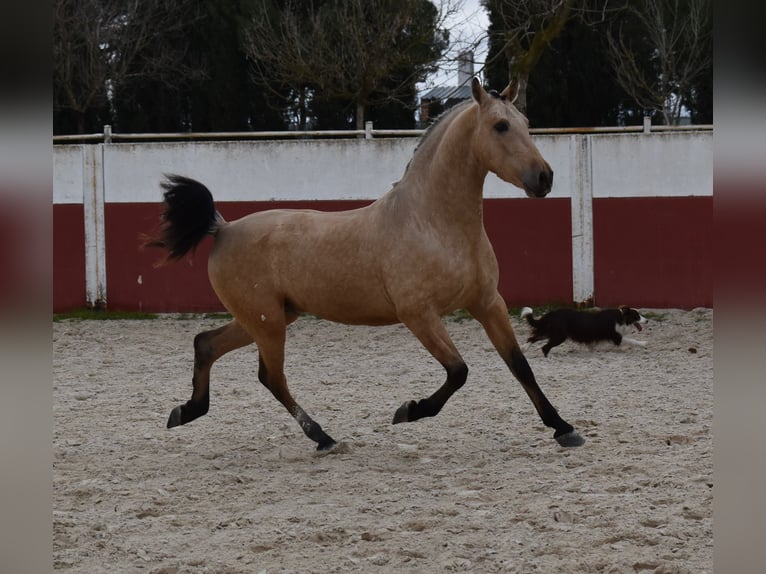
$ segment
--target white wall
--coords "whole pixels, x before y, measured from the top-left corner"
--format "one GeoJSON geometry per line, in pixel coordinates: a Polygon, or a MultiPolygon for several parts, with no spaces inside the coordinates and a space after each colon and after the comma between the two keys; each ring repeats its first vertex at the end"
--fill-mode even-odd
{"type": "Polygon", "coordinates": [[[593,197],[625,197],[682,196],[712,195],[713,185],[713,132],[669,132],[660,134],[637,134],[625,135],[605,134],[591,137],[593,173],[593,197]]]}
{"type": "MultiPolygon", "coordinates": [[[[100,148],[103,174],[104,201],[108,203],[158,202],[162,199],[159,183],[164,173],[177,173],[197,179],[209,187],[218,201],[317,200],[376,199],[401,177],[417,143],[417,138],[392,138],[388,139],[145,143],[63,145],[54,147],[53,203],[83,203],[83,194],[94,184],[84,164],[85,149],[92,157],[94,146],[100,148]]],[[[555,172],[553,191],[549,197],[571,197],[579,195],[583,170],[590,174],[592,197],[615,197],[713,195],[713,132],[666,132],[646,134],[538,135],[533,138],[555,172]],[[583,142],[587,142],[590,155],[582,154],[583,142]]],[[[524,197],[523,192],[489,174],[485,184],[485,198],[524,197]]]]}

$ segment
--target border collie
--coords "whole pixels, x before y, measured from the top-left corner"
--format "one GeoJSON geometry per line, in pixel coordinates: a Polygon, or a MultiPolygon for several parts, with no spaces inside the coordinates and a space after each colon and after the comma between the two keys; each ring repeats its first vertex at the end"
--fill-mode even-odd
{"type": "Polygon", "coordinates": [[[632,324],[639,332],[648,320],[635,309],[625,306],[614,309],[605,309],[597,311],[584,311],[573,309],[559,309],[551,311],[538,319],[534,319],[532,308],[524,307],[521,312],[521,318],[525,319],[532,328],[532,333],[527,341],[531,343],[546,339],[549,341],[541,348],[546,358],[550,350],[568,339],[581,343],[591,344],[602,341],[611,341],[617,346],[623,342],[634,345],[642,346],[646,345],[646,341],[638,341],[624,336],[632,324]]]}

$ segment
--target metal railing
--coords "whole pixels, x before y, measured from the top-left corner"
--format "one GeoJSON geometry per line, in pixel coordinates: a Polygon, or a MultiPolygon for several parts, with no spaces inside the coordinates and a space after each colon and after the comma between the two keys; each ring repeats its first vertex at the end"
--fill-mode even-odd
{"type": "MultiPolygon", "coordinates": [[[[373,129],[373,122],[366,122],[364,130],[253,131],[249,132],[190,132],[168,133],[113,133],[110,125],[105,125],[102,133],[62,135],[53,135],[53,144],[84,143],[90,142],[99,143],[107,143],[141,141],[164,141],[267,140],[298,139],[333,139],[346,138],[373,139],[377,137],[420,137],[426,129],[373,129]]],[[[534,128],[529,130],[532,135],[611,133],[640,133],[703,131],[713,131],[713,124],[672,126],[662,125],[651,125],[649,118],[645,118],[644,125],[624,126],[557,128],[534,128]]]]}

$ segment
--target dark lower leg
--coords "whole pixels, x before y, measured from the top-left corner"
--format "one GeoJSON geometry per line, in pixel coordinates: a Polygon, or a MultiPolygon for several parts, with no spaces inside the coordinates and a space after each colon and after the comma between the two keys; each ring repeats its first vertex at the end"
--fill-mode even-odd
{"type": "Polygon", "coordinates": [[[188,423],[206,414],[209,408],[209,391],[210,371],[213,363],[225,353],[248,344],[253,341],[237,323],[234,321],[221,328],[201,333],[194,338],[194,368],[192,382],[193,390],[191,399],[185,403],[176,407],[172,410],[167,422],[167,429],[188,423]]]}
{"type": "Polygon", "coordinates": [[[545,425],[555,429],[554,437],[563,446],[579,446],[585,441],[574,431],[573,427],[561,418],[542,392],[526,359],[520,349],[502,297],[497,293],[486,305],[479,305],[469,310],[482,324],[488,336],[499,353],[532,401],[540,417],[545,425]]]}
{"type": "Polygon", "coordinates": [[[172,410],[167,423],[167,428],[171,428],[188,423],[206,414],[209,409],[209,380],[212,363],[209,346],[205,339],[204,334],[200,334],[195,337],[194,343],[195,353],[193,377],[192,381],[193,391],[191,399],[185,403],[176,407],[172,410]]]}
{"type": "Polygon", "coordinates": [[[323,431],[320,425],[313,420],[301,407],[296,404],[291,414],[297,421],[308,438],[317,443],[317,450],[321,451],[330,449],[336,445],[336,441],[323,431]]]}
{"type": "Polygon", "coordinates": [[[465,382],[467,378],[468,368],[453,343],[441,318],[436,313],[425,313],[420,309],[409,319],[401,318],[403,322],[431,354],[445,369],[447,373],[447,378],[445,382],[437,391],[427,398],[416,401],[408,401],[401,405],[394,415],[393,424],[412,421],[437,415],[449,399],[465,382]]]}
{"type": "Polygon", "coordinates": [[[299,424],[306,436],[317,443],[317,450],[321,451],[331,449],[337,442],[324,432],[320,425],[313,420],[294,400],[287,388],[286,381],[283,374],[277,381],[277,377],[271,377],[263,361],[259,357],[259,363],[258,376],[259,380],[287,409],[299,424]]]}
{"type": "Polygon", "coordinates": [[[209,409],[209,394],[197,400],[190,400],[183,404],[175,407],[171,412],[167,422],[167,428],[171,428],[185,424],[194,420],[206,414],[209,409]]]}
{"type": "Polygon", "coordinates": [[[518,347],[514,347],[507,362],[513,374],[517,378],[532,401],[540,417],[545,425],[555,429],[554,438],[558,439],[566,435],[572,436],[576,434],[572,425],[563,420],[541,390],[526,359],[518,347]]]}
{"type": "Polygon", "coordinates": [[[396,412],[393,419],[393,424],[404,422],[411,422],[426,417],[432,417],[439,413],[448,400],[457,390],[463,386],[467,378],[468,368],[464,362],[461,361],[449,366],[445,366],[447,373],[447,378],[445,383],[433,394],[427,398],[416,401],[409,401],[404,403],[396,412]]]}

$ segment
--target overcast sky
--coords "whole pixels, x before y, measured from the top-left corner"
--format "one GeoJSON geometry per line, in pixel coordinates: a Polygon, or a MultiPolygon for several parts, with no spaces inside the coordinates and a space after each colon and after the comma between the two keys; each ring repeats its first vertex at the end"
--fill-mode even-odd
{"type": "MultiPolygon", "coordinates": [[[[481,5],[479,0],[463,0],[461,9],[459,13],[447,20],[447,26],[450,31],[450,40],[462,42],[473,41],[485,35],[489,22],[486,11],[481,5]]],[[[454,60],[458,52],[462,49],[462,45],[450,50],[440,72],[429,77],[425,83],[419,86],[422,91],[438,86],[457,86],[457,64],[454,60]]],[[[477,73],[483,65],[486,57],[487,48],[485,40],[474,53],[474,69],[477,73]]]]}

